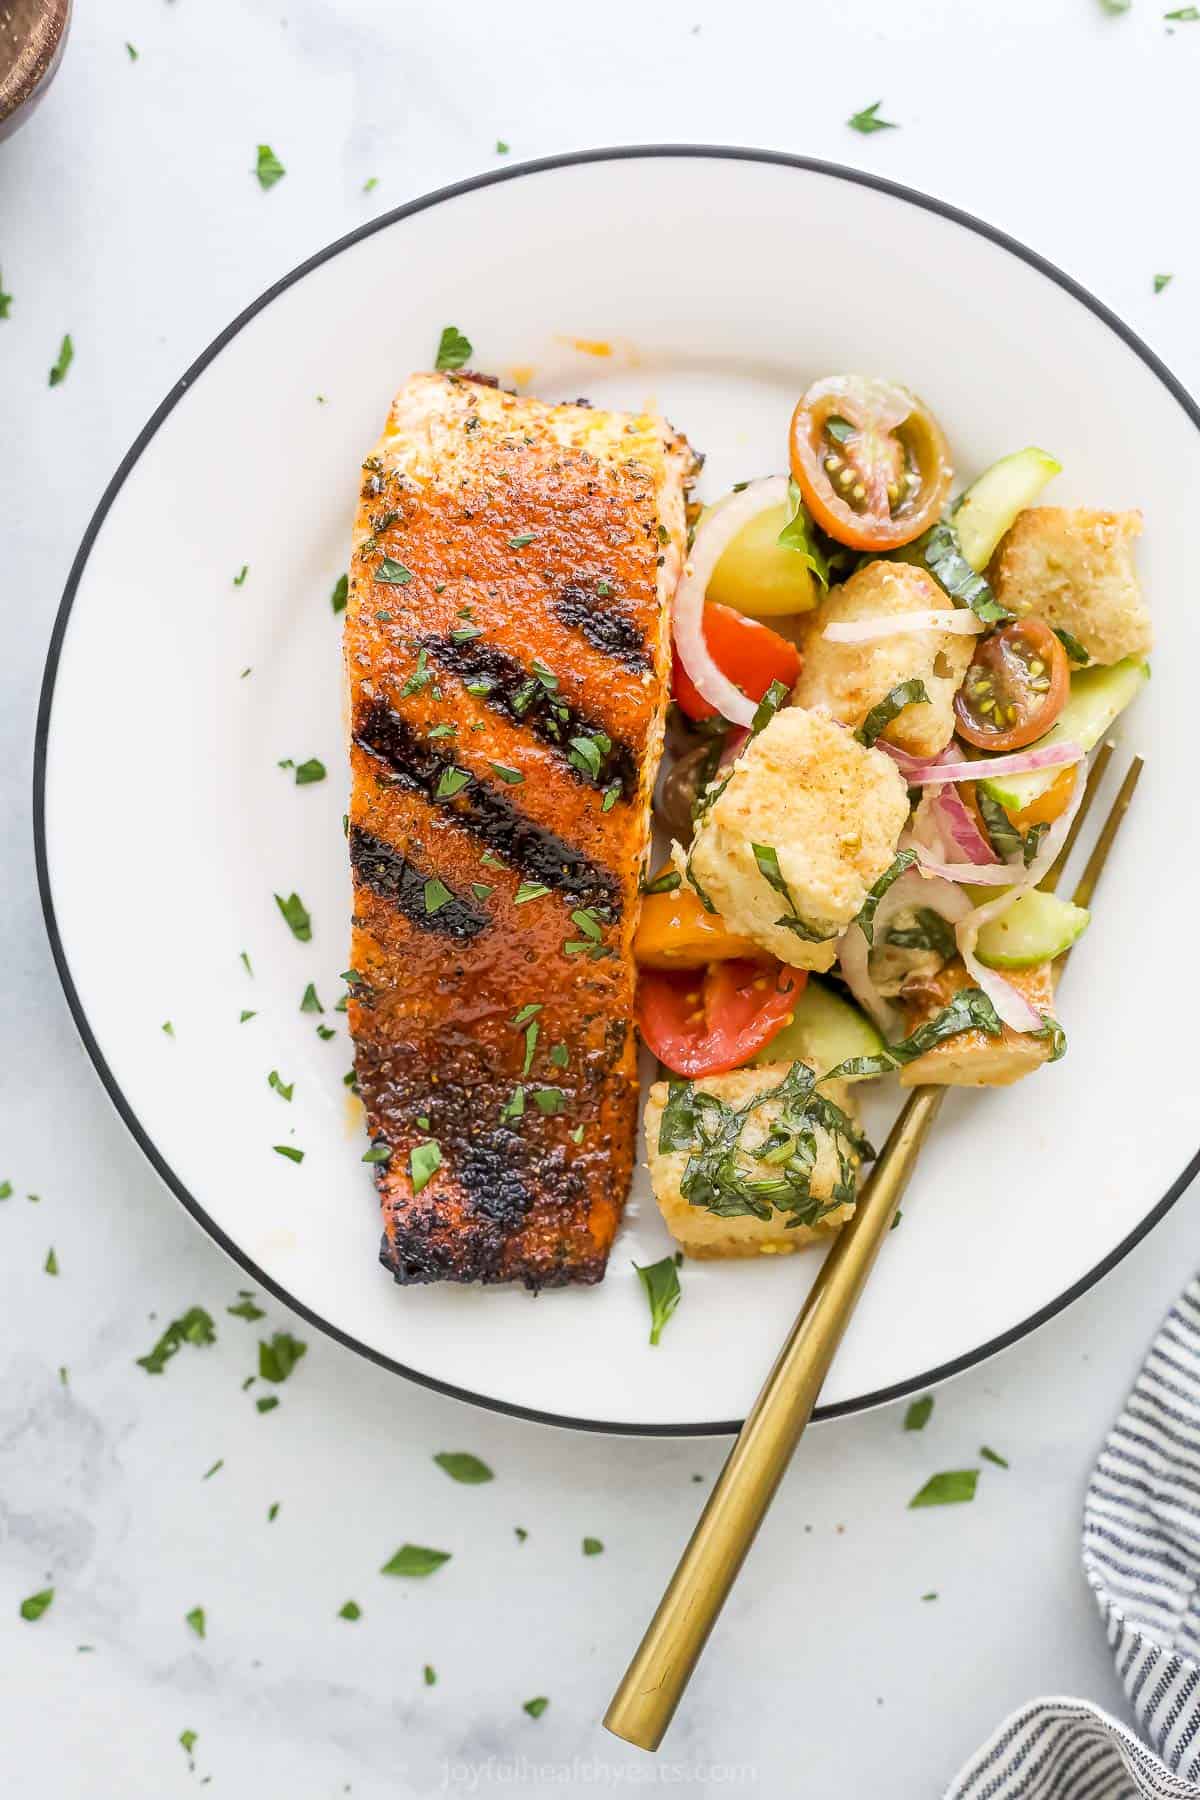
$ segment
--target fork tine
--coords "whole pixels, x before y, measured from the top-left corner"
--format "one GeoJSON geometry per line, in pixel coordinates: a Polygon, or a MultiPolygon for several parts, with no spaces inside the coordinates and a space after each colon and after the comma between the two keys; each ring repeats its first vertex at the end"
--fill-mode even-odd
{"type": "Polygon", "coordinates": [[[1087,777],[1083,800],[1071,826],[1063,846],[1050,871],[1040,884],[1043,891],[1054,892],[1096,797],[1098,790],[1114,751],[1113,743],[1106,741],[1099,750],[1087,777]]]}
{"type": "Polygon", "coordinates": [[[1135,756],[1128,770],[1091,853],[1072,897],[1074,905],[1085,906],[1089,904],[1130,804],[1144,765],[1143,758],[1135,756]]]}

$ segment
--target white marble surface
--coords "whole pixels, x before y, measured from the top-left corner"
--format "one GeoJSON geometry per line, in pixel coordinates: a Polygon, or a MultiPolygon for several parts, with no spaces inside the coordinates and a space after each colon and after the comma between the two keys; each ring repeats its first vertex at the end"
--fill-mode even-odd
{"type": "Polygon", "coordinates": [[[1011,230],[1080,278],[1135,325],[1194,389],[1200,382],[1194,296],[1200,257],[1183,201],[1200,24],[1169,30],[1152,4],[1110,18],[1098,0],[842,1],[838,7],[695,3],[372,5],[369,0],[110,0],[79,13],[62,74],[38,115],[0,151],[0,268],[13,311],[0,326],[0,494],[6,646],[0,665],[0,795],[4,952],[0,965],[0,1176],[16,1189],[0,1216],[0,1788],[40,1800],[135,1800],[189,1792],[205,1775],[230,1800],[291,1800],[653,1783],[829,1800],[850,1793],[933,1794],[1007,1709],[1039,1691],[1081,1693],[1120,1711],[1120,1696],[1078,1563],[1078,1513],[1089,1464],[1163,1309],[1194,1265],[1199,1199],[1193,1192],[1108,1280],[1032,1339],[942,1391],[925,1434],[904,1434],[898,1409],[818,1429],[806,1443],[657,1763],[607,1738],[596,1721],[691,1522],[722,1445],[601,1440],[508,1421],[423,1392],[314,1336],[274,1415],[260,1417],[238,1390],[253,1365],[256,1328],[224,1314],[240,1276],[160,1187],[109,1106],[76,1040],[49,961],[33,881],[28,798],[35,696],[49,629],[74,548],[108,476],[156,402],[216,332],[278,274],[376,210],[493,164],[497,137],[519,157],[626,140],[756,143],[849,161],[934,191],[1011,230]],[[1011,1457],[970,1507],[912,1514],[905,1503],[928,1472],[973,1458],[985,1441],[1011,1457]],[[219,1344],[183,1352],[158,1381],[134,1366],[160,1322],[196,1302],[218,1316],[219,1344]],[[383,1581],[377,1567],[405,1539],[451,1549],[454,1559],[426,1584],[383,1581]],[[452,1486],[430,1457],[470,1448],[496,1468],[489,1487],[452,1486]],[[902,130],[861,139],[841,121],[879,95],[902,130]],[[266,196],[248,174],[258,141],[273,143],[289,175],[266,196]],[[68,382],[50,392],[45,375],[65,330],[77,347],[68,382]],[[51,1581],[57,1599],[36,1626],[17,1618],[19,1600],[51,1581]],[[198,1603],[209,1620],[203,1643],[183,1623],[198,1603]],[[534,1694],[551,1699],[539,1721],[520,1710],[534,1694]],[[358,1624],[335,1616],[348,1597],[364,1608],[358,1624]],[[603,1556],[582,1557],[583,1535],[604,1539],[603,1556]],[[194,1773],[177,1738],[197,1731],[194,1773]],[[41,1273],[52,1244],[62,1273],[41,1273]],[[1155,299],[1153,273],[1176,277],[1155,299]]]}

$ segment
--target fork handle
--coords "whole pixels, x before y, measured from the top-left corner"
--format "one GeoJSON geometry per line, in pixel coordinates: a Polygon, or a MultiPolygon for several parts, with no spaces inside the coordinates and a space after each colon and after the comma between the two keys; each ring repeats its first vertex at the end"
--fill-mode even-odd
{"type": "Polygon", "coordinates": [[[657,1749],[809,1419],[832,1361],[904,1193],[918,1153],[944,1097],[944,1087],[916,1087],[895,1122],[872,1175],[864,1185],[852,1220],[841,1230],[741,1430],[658,1607],[604,1717],[606,1729],[646,1751],[657,1749]]]}

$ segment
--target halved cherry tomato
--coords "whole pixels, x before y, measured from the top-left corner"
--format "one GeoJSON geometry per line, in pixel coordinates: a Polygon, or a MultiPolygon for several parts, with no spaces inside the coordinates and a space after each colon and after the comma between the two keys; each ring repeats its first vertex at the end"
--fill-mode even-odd
{"type": "Polygon", "coordinates": [[[647,970],[640,975],[638,987],[638,1024],[649,1049],[672,1071],[688,1078],[724,1072],[741,1066],[787,1024],[807,978],[806,973],[772,962],[733,960],[711,964],[705,972],[647,970]]]}
{"type": "Polygon", "coordinates": [[[1033,617],[1012,621],[981,641],[954,702],[959,736],[972,745],[997,752],[1012,751],[1029,745],[1048,732],[1066,702],[1069,688],[1069,659],[1060,641],[1047,625],[1033,617]]]}
{"type": "Polygon", "coordinates": [[[805,502],[816,523],[841,543],[860,549],[883,550],[896,548],[915,540],[940,515],[953,475],[946,441],[938,423],[922,402],[901,386],[860,376],[837,376],[815,383],[798,402],[791,424],[790,463],[805,502]]]}
{"type": "MultiPolygon", "coordinates": [[[[775,679],[781,681],[790,689],[799,675],[802,660],[796,646],[769,628],[739,612],[714,602],[704,606],[704,631],[708,651],[723,673],[752,700],[759,701],[775,679]]],[[[677,654],[673,652],[673,695],[685,714],[694,721],[717,717],[717,709],[704,700],[685,671],[677,654]]]]}
{"type": "Polygon", "coordinates": [[[1010,820],[1023,833],[1036,824],[1051,824],[1064,812],[1072,797],[1078,770],[1077,765],[1070,765],[1062,769],[1050,787],[1023,809],[1009,814],[1010,820]]]}
{"type": "Polygon", "coordinates": [[[758,954],[752,941],[733,935],[718,914],[708,912],[692,889],[686,885],[669,892],[646,894],[633,941],[633,957],[641,968],[664,969],[696,969],[718,961],[753,958],[758,954]]]}

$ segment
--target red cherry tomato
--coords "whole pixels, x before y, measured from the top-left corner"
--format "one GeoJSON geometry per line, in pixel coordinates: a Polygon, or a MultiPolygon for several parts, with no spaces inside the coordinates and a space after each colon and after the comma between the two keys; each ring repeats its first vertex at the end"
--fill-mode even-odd
{"type": "MultiPolygon", "coordinates": [[[[704,606],[704,631],[708,651],[723,673],[752,700],[759,701],[775,679],[782,681],[790,691],[801,670],[801,656],[795,645],[766,626],[729,607],[711,601],[704,606]]],[[[704,700],[682,666],[677,653],[673,652],[673,695],[686,716],[696,721],[717,717],[717,709],[704,700]]]]}
{"type": "Polygon", "coordinates": [[[1042,620],[1032,617],[1014,620],[982,639],[954,701],[958,735],[974,746],[999,753],[1014,751],[1034,743],[1050,729],[1067,701],[1070,686],[1069,661],[1061,642],[1042,620]]]}
{"type": "Polygon", "coordinates": [[[807,979],[807,973],[772,962],[729,960],[711,964],[706,970],[641,970],[638,987],[638,1022],[644,1041],[664,1065],[677,1074],[689,1078],[729,1071],[745,1064],[755,1052],[771,1041],[789,1020],[807,979]]]}
{"type": "Polygon", "coordinates": [[[858,549],[882,551],[913,542],[939,516],[953,475],[945,438],[935,418],[915,396],[897,385],[859,376],[838,376],[816,382],[800,400],[792,419],[790,451],[791,470],[815,522],[839,542],[858,549]]]}

